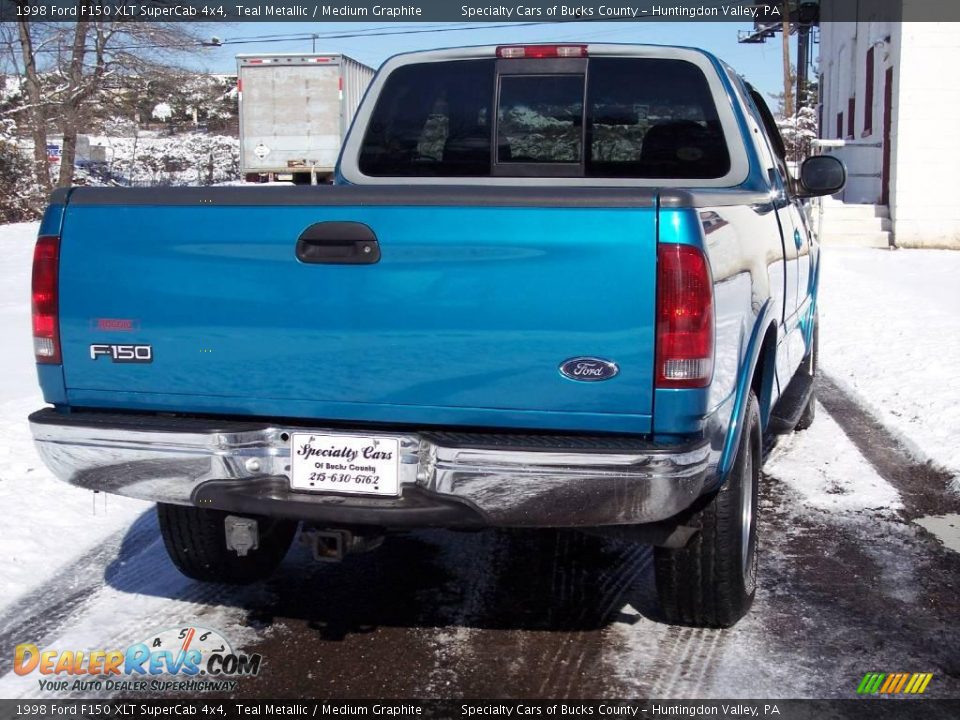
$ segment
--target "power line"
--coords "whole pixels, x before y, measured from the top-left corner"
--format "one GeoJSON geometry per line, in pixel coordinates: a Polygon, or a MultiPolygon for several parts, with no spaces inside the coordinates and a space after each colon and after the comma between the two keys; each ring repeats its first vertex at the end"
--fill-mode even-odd
{"type": "MultiPolygon", "coordinates": [[[[313,39],[341,39],[438,33],[526,27],[561,24],[554,22],[535,22],[533,23],[513,23],[488,25],[478,28],[476,23],[465,24],[465,26],[423,28],[396,30],[388,30],[387,27],[379,28],[343,33],[300,33],[285,35],[242,36],[215,41],[198,41],[186,43],[150,43],[109,47],[112,52],[123,51],[155,49],[179,50],[260,43],[265,44],[271,43],[305,41],[313,39]]],[[[35,52],[52,53],[62,52],[61,48],[38,48],[35,52]]],[[[15,51],[19,53],[21,49],[14,47],[15,51]]]]}
{"type": "MultiPolygon", "coordinates": [[[[305,34],[311,36],[315,35],[319,37],[326,37],[331,31],[316,33],[284,33],[259,35],[239,36],[227,38],[227,41],[232,41],[256,39],[266,39],[287,37],[293,34],[305,34]]],[[[446,23],[426,24],[418,23],[413,26],[419,29],[437,29],[441,31],[445,30],[453,26],[466,25],[476,25],[476,23],[446,23]]],[[[413,29],[410,24],[395,23],[390,25],[384,25],[373,27],[363,28],[362,32],[368,32],[394,29],[398,31],[409,29],[413,29]]]]}
{"type": "MultiPolygon", "coordinates": [[[[306,33],[264,35],[258,36],[241,36],[213,41],[197,41],[186,43],[151,43],[110,47],[109,51],[113,52],[154,49],[159,50],[188,50],[206,47],[218,47],[230,45],[263,44],[305,41],[319,39],[343,39],[471,31],[475,32],[496,29],[562,25],[570,23],[587,23],[600,21],[579,19],[568,21],[548,21],[538,22],[493,24],[465,23],[455,26],[437,26],[425,28],[408,28],[392,30],[385,26],[352,32],[306,33]]],[[[62,48],[38,48],[36,53],[62,53],[62,48]]],[[[20,47],[14,47],[14,52],[20,54],[20,47]]]]}
{"type": "Polygon", "coordinates": [[[474,31],[491,29],[514,28],[559,24],[555,22],[536,22],[534,23],[515,23],[487,25],[478,28],[476,22],[463,27],[439,27],[431,29],[411,29],[376,32],[364,31],[349,33],[331,33],[323,34],[305,33],[287,37],[273,36],[252,36],[248,39],[227,39],[220,41],[220,45],[247,44],[257,42],[279,42],[301,40],[309,40],[315,36],[319,39],[337,39],[420,34],[442,32],[474,31]]]}

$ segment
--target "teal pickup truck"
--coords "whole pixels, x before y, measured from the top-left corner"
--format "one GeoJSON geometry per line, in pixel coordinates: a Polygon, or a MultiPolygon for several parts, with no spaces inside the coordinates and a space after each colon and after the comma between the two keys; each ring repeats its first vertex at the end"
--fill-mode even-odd
{"type": "Polygon", "coordinates": [[[568,44],[476,47],[399,55],[387,61],[373,80],[344,143],[334,187],[119,189],[79,188],[55,192],[40,229],[33,275],[33,321],[37,367],[47,406],[29,417],[39,451],[55,475],[76,486],[155,501],[169,556],[183,573],[205,581],[251,582],[266,576],[281,562],[301,522],[320,560],[374,547],[387,532],[410,528],[571,527],[656,545],[656,579],[667,621],[704,626],[731,626],[749,609],[756,586],[756,524],[763,432],[789,432],[813,421],[819,246],[807,223],[803,199],[840,190],[846,171],[833,157],[812,157],[791,179],[777,128],[761,96],[723,62],[700,50],[656,46],[568,44]]]}

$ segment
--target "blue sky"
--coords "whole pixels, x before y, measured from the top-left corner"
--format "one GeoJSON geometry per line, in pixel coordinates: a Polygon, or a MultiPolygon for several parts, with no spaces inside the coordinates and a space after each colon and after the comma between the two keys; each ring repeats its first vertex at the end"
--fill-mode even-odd
{"type": "MultiPolygon", "coordinates": [[[[782,50],[779,36],[764,44],[738,44],[737,31],[753,28],[751,23],[716,22],[573,22],[490,28],[484,27],[501,23],[324,23],[302,22],[232,23],[216,25],[210,33],[224,40],[243,37],[318,33],[333,34],[394,30],[431,31],[397,35],[320,39],[316,41],[317,52],[342,52],[376,68],[383,60],[398,52],[463,45],[551,41],[624,42],[685,45],[706,48],[728,62],[765,94],[782,92],[782,50]]],[[[204,49],[190,64],[211,72],[234,72],[236,53],[279,52],[303,52],[312,50],[310,38],[296,41],[268,42],[263,40],[204,49]]],[[[795,41],[791,53],[795,59],[795,41]]]]}

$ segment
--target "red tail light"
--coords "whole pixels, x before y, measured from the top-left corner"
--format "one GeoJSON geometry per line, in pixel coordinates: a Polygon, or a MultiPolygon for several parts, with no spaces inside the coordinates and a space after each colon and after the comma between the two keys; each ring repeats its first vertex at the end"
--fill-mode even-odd
{"type": "Polygon", "coordinates": [[[711,273],[705,256],[697,247],[678,244],[660,244],[658,251],[656,366],[656,388],[695,388],[707,386],[712,378],[714,347],[713,293],[711,273]]]}
{"type": "Polygon", "coordinates": [[[35,356],[37,363],[57,364],[61,363],[61,354],[59,333],[58,296],[59,236],[40,236],[35,247],[32,277],[32,315],[35,356]]]}
{"type": "Polygon", "coordinates": [[[587,45],[528,45],[526,46],[499,46],[496,51],[497,57],[505,59],[536,58],[574,58],[587,57],[587,45]]]}

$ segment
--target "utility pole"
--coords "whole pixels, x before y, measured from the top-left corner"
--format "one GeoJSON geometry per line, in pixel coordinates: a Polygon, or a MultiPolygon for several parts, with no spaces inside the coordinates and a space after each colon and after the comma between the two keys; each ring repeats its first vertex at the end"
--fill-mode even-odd
{"type": "Polygon", "coordinates": [[[794,114],[793,91],[791,80],[790,37],[791,26],[789,4],[788,0],[784,0],[782,4],[783,10],[782,42],[783,52],[783,72],[784,94],[784,115],[791,118],[794,114]]]}
{"type": "Polygon", "coordinates": [[[738,32],[738,42],[754,44],[764,43],[775,36],[778,32],[782,32],[783,70],[783,112],[786,117],[792,116],[804,105],[814,100],[809,95],[809,79],[808,70],[810,62],[811,43],[816,43],[815,29],[819,26],[819,0],[779,0],[775,5],[764,5],[755,20],[753,30],[738,32]],[[798,46],[795,85],[791,84],[791,70],[790,36],[794,31],[798,36],[798,46]]]}
{"type": "Polygon", "coordinates": [[[799,23],[797,29],[798,45],[796,69],[796,104],[798,109],[809,104],[815,99],[810,97],[808,78],[808,70],[810,59],[810,51],[811,29],[809,25],[799,23]]]}

